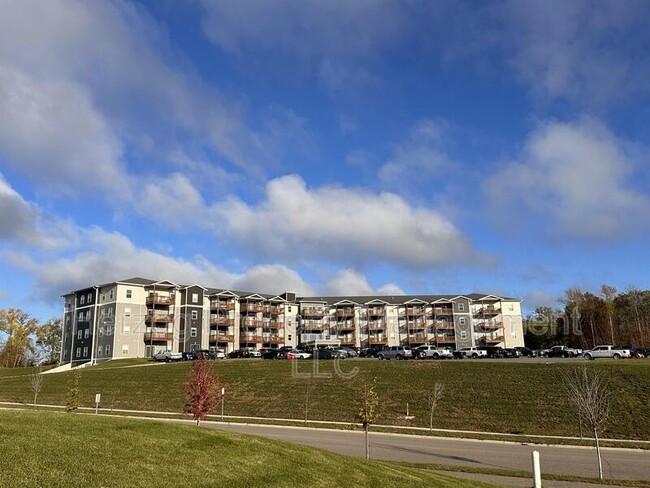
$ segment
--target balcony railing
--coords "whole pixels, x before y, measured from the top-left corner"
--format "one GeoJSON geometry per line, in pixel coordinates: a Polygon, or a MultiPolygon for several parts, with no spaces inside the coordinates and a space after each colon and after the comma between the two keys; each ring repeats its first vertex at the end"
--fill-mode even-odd
{"type": "Polygon", "coordinates": [[[491,321],[481,321],[483,322],[479,322],[475,325],[482,330],[497,330],[501,328],[503,328],[503,324],[501,321],[497,322],[491,321]]]}
{"type": "Polygon", "coordinates": [[[170,323],[174,321],[174,315],[172,314],[149,314],[145,316],[145,322],[148,323],[170,323]]]}
{"type": "Polygon", "coordinates": [[[155,293],[149,293],[146,298],[146,304],[152,304],[173,305],[175,302],[175,298],[174,296],[154,294],[155,293]]]}
{"type": "Polygon", "coordinates": [[[354,321],[340,321],[342,322],[337,322],[330,324],[333,326],[338,330],[354,330],[356,327],[354,321]]]}
{"type": "Polygon", "coordinates": [[[210,308],[216,310],[233,310],[235,309],[235,305],[234,301],[215,300],[211,300],[210,304],[210,308]]]}
{"type": "Polygon", "coordinates": [[[264,314],[275,315],[279,315],[284,313],[284,307],[280,306],[268,306],[264,308],[264,314]]]}
{"type": "Polygon", "coordinates": [[[339,317],[354,317],[356,311],[352,308],[342,308],[336,310],[336,316],[339,317]]]}
{"type": "Polygon", "coordinates": [[[211,333],[209,336],[209,342],[213,343],[220,342],[226,342],[230,343],[234,342],[234,335],[229,334],[211,333]]]}
{"type": "Polygon", "coordinates": [[[441,321],[438,321],[434,322],[433,327],[438,330],[453,330],[455,325],[451,322],[441,321]]]}
{"type": "Polygon", "coordinates": [[[433,311],[435,315],[453,315],[453,308],[449,307],[434,307],[433,311]]]}
{"type": "Polygon", "coordinates": [[[410,316],[418,316],[425,315],[426,311],[426,307],[407,307],[406,310],[406,314],[410,316]]]}
{"type": "Polygon", "coordinates": [[[368,343],[371,345],[383,345],[387,344],[388,340],[386,337],[376,337],[370,336],[368,339],[368,343]]]}
{"type": "Polygon", "coordinates": [[[240,311],[243,312],[252,312],[257,313],[262,312],[264,311],[264,307],[262,304],[252,303],[241,303],[240,306],[240,311]]]}
{"type": "Polygon", "coordinates": [[[409,334],[408,337],[408,342],[411,343],[423,344],[427,343],[428,339],[427,335],[425,334],[409,334]]]}
{"type": "Polygon", "coordinates": [[[261,335],[256,335],[240,334],[240,343],[259,343],[263,342],[263,339],[261,335]]]}
{"type": "Polygon", "coordinates": [[[321,317],[325,316],[328,312],[326,309],[322,308],[304,308],[306,309],[302,309],[300,313],[302,317],[321,317]]]}
{"type": "Polygon", "coordinates": [[[382,322],[370,322],[368,325],[368,329],[372,331],[385,330],[386,328],[386,323],[382,322]]]}
{"type": "Polygon", "coordinates": [[[339,340],[341,345],[345,345],[349,346],[357,344],[356,343],[356,338],[353,336],[339,336],[338,335],[337,340],[339,340]]]}
{"type": "Polygon", "coordinates": [[[169,332],[144,332],[144,342],[165,341],[169,341],[173,340],[173,333],[169,332]]]}
{"type": "Polygon", "coordinates": [[[483,343],[488,344],[496,344],[504,342],[504,336],[502,335],[495,335],[493,336],[485,336],[482,340],[483,343]]]}
{"type": "Polygon", "coordinates": [[[488,307],[483,307],[478,310],[478,314],[483,315],[498,315],[501,313],[501,309],[496,307],[490,306],[486,306],[488,307]]]}
{"type": "Polygon", "coordinates": [[[456,340],[455,336],[447,335],[443,336],[437,336],[433,338],[432,342],[439,344],[455,344],[456,340]]]}
{"type": "Polygon", "coordinates": [[[304,323],[303,321],[302,325],[302,329],[305,331],[321,331],[329,330],[330,326],[325,324],[309,323],[304,323]]]}
{"type": "Polygon", "coordinates": [[[263,323],[265,328],[273,329],[277,329],[282,328],[284,324],[283,323],[282,321],[274,320],[270,320],[268,321],[264,321],[263,323]]]}
{"type": "Polygon", "coordinates": [[[385,309],[382,307],[378,307],[374,308],[368,308],[367,313],[370,316],[378,317],[385,316],[385,309]]]}
{"type": "Polygon", "coordinates": [[[234,325],[234,319],[225,317],[211,317],[210,320],[210,325],[225,326],[230,326],[234,325]]]}
{"type": "Polygon", "coordinates": [[[426,322],[422,321],[407,321],[407,328],[410,329],[414,329],[419,330],[426,329],[427,325],[426,322]]]}
{"type": "Polygon", "coordinates": [[[277,344],[285,343],[284,342],[284,337],[277,335],[264,335],[263,337],[262,335],[263,341],[264,343],[277,344]]]}
{"type": "Polygon", "coordinates": [[[242,318],[240,321],[240,325],[244,327],[251,328],[263,327],[263,322],[262,320],[247,318],[242,318]]]}

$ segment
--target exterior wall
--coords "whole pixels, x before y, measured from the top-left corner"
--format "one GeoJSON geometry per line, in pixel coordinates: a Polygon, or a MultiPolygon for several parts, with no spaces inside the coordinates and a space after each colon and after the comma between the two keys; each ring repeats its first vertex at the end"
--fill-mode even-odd
{"type": "Polygon", "coordinates": [[[517,301],[501,301],[502,319],[503,319],[504,331],[505,347],[523,347],[524,345],[523,322],[521,312],[521,304],[517,301]]]}
{"type": "MultiPolygon", "coordinates": [[[[144,357],[145,353],[144,333],[146,328],[145,319],[147,312],[146,299],[147,293],[142,285],[122,284],[116,284],[114,298],[115,302],[113,359],[144,357]],[[127,291],[131,292],[129,297],[127,291]]],[[[106,297],[111,296],[107,292],[106,297]]]]}
{"type": "Polygon", "coordinates": [[[75,314],[73,318],[73,322],[74,326],[72,330],[71,360],[73,365],[77,366],[93,360],[94,354],[93,342],[95,335],[96,301],[96,293],[94,288],[89,288],[75,292],[75,314]]]}
{"type": "Polygon", "coordinates": [[[469,300],[465,298],[458,298],[453,301],[453,315],[456,343],[456,348],[459,349],[465,347],[473,347],[475,344],[475,340],[473,328],[472,313],[469,300]]]}
{"type": "Polygon", "coordinates": [[[180,291],[180,311],[178,319],[179,329],[178,341],[176,349],[178,352],[193,351],[208,347],[208,332],[205,328],[204,317],[204,289],[199,286],[191,286],[180,291]]]}
{"type": "Polygon", "coordinates": [[[67,363],[71,361],[72,357],[72,346],[74,330],[75,312],[75,294],[69,294],[64,296],[63,326],[62,333],[62,342],[60,362],[63,363],[67,363]]]}

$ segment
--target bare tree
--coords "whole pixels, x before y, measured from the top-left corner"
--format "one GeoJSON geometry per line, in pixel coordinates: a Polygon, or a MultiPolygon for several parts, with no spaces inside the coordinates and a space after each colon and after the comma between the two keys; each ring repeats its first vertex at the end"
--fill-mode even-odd
{"type": "Polygon", "coordinates": [[[436,382],[433,387],[433,389],[428,392],[427,399],[427,405],[429,410],[430,418],[430,433],[433,429],[433,416],[437,405],[444,395],[444,391],[445,389],[444,384],[436,382]]]}
{"type": "Polygon", "coordinates": [[[614,309],[614,300],[617,294],[617,288],[604,284],[601,287],[601,294],[606,305],[609,329],[610,329],[611,345],[615,344],[615,338],[613,321],[614,309]]]}
{"type": "Polygon", "coordinates": [[[598,462],[598,471],[599,479],[603,480],[603,472],[599,436],[606,426],[609,419],[611,394],[607,380],[601,373],[594,371],[589,371],[587,366],[563,373],[564,386],[570,399],[576,410],[580,422],[590,428],[594,438],[598,462]]]}
{"type": "Polygon", "coordinates": [[[33,405],[36,407],[37,397],[40,392],[42,388],[43,378],[40,368],[36,372],[29,375],[29,378],[31,389],[34,394],[34,398],[33,405]]]}
{"type": "Polygon", "coordinates": [[[365,435],[365,459],[369,459],[369,425],[377,421],[378,416],[379,398],[375,388],[376,380],[369,382],[365,379],[361,386],[359,401],[359,409],[357,415],[357,417],[364,429],[365,435]]]}

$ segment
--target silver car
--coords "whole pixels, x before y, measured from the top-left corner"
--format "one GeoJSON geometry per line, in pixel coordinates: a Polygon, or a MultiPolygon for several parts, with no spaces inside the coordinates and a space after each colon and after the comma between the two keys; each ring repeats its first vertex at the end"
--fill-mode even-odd
{"type": "Polygon", "coordinates": [[[395,359],[399,360],[404,359],[411,359],[414,357],[413,352],[410,347],[406,346],[392,346],[387,348],[380,351],[377,355],[380,360],[387,359],[395,359]]]}

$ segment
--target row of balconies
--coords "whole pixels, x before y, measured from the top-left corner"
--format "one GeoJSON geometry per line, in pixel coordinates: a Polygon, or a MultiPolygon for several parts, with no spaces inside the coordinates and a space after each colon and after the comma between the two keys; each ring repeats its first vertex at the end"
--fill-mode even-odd
{"type": "Polygon", "coordinates": [[[173,305],[175,302],[175,294],[169,294],[149,293],[146,298],[146,304],[150,304],[155,305],[155,304],[168,305],[173,305]]]}

